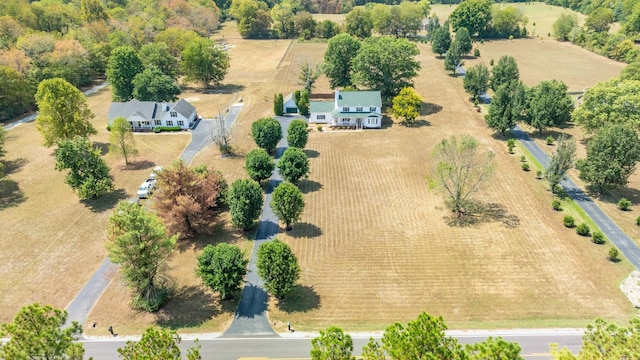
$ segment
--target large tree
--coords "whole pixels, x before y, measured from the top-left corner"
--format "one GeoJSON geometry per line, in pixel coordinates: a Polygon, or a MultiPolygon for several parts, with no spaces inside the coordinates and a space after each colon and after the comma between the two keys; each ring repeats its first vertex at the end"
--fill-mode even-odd
{"type": "Polygon", "coordinates": [[[323,72],[329,79],[330,88],[346,87],[352,85],[351,73],[353,60],[361,47],[361,42],[355,37],[346,33],[337,35],[329,40],[327,49],[324,54],[323,72]]]}
{"type": "Polygon", "coordinates": [[[528,20],[517,7],[509,5],[503,7],[494,6],[492,12],[492,19],[490,27],[491,35],[499,38],[520,37],[526,36],[526,24],[528,20]]]}
{"type": "Polygon", "coordinates": [[[555,191],[556,185],[560,183],[561,179],[565,176],[566,172],[573,167],[576,156],[576,143],[574,139],[568,139],[565,135],[561,135],[557,140],[557,146],[556,151],[552,154],[546,167],[544,175],[550,186],[552,192],[555,191]]]}
{"type": "Polygon", "coordinates": [[[238,26],[238,30],[243,38],[264,38],[268,37],[271,24],[271,16],[268,5],[265,2],[257,0],[232,0],[231,5],[228,13],[237,20],[238,26]]]}
{"type": "Polygon", "coordinates": [[[353,341],[350,335],[345,333],[340,327],[332,326],[324,330],[320,330],[320,335],[311,340],[312,348],[310,352],[311,358],[313,360],[350,360],[354,359],[352,355],[353,349],[353,341]]]}
{"type": "Polygon", "coordinates": [[[227,73],[229,68],[229,57],[226,51],[215,46],[212,40],[202,38],[198,38],[189,42],[181,53],[182,60],[180,66],[186,81],[192,81],[201,82],[204,87],[208,87],[212,82],[217,85],[223,80],[227,73]]]}
{"type": "Polygon", "coordinates": [[[258,275],[262,277],[267,291],[279,299],[284,299],[294,288],[296,282],[299,278],[301,270],[297,258],[288,245],[276,238],[263,244],[258,248],[257,255],[257,261],[258,275]]]}
{"type": "Polygon", "coordinates": [[[164,74],[174,79],[176,79],[178,75],[179,65],[178,59],[172,54],[171,50],[167,44],[163,42],[157,42],[153,43],[147,43],[142,46],[139,52],[139,57],[146,68],[153,66],[157,67],[164,74]]]}
{"type": "Polygon", "coordinates": [[[117,156],[123,156],[126,166],[130,163],[130,158],[138,153],[138,151],[135,145],[135,141],[130,124],[124,117],[117,117],[110,126],[109,145],[109,152],[117,156]]]}
{"type": "Polygon", "coordinates": [[[232,183],[227,196],[227,203],[231,216],[231,221],[233,225],[247,231],[253,226],[256,219],[260,216],[263,203],[263,194],[259,184],[251,179],[238,179],[232,183]]]}
{"type": "MultiPolygon", "coordinates": [[[[181,359],[181,350],[179,346],[182,338],[173,330],[150,327],[144,333],[139,341],[127,341],[123,347],[117,349],[119,356],[124,360],[139,360],[144,359],[167,360],[172,360],[181,359]]],[[[200,346],[196,341],[196,346],[188,349],[185,357],[189,360],[197,360],[201,359],[200,350],[200,346]]]]}
{"type": "Polygon", "coordinates": [[[72,360],[79,360],[83,358],[84,350],[82,343],[77,342],[82,332],[82,326],[75,321],[65,327],[67,312],[63,310],[54,308],[48,305],[42,305],[35,303],[23,307],[11,322],[0,324],[0,336],[10,338],[5,342],[0,342],[0,358],[16,360],[47,359],[72,360]]]}
{"type": "Polygon", "coordinates": [[[640,159],[640,139],[634,129],[627,125],[621,124],[612,124],[600,129],[593,138],[590,139],[587,145],[587,157],[577,161],[576,166],[580,172],[578,177],[594,186],[599,190],[607,187],[622,186],[626,185],[629,177],[634,171],[637,163],[640,159]]]}
{"type": "Polygon", "coordinates": [[[487,30],[491,21],[491,8],[492,2],[489,0],[468,0],[460,3],[450,15],[449,20],[454,31],[456,31],[460,28],[467,28],[472,36],[477,35],[482,36],[487,30]]]}
{"type": "Polygon", "coordinates": [[[307,156],[301,149],[293,147],[289,147],[283,153],[277,164],[280,173],[285,180],[295,184],[302,178],[307,176],[309,172],[309,162],[307,156]]]}
{"type": "Polygon", "coordinates": [[[282,130],[279,121],[273,118],[262,118],[251,124],[251,134],[256,144],[261,148],[269,152],[273,151],[282,137],[282,130]]]}
{"type": "Polygon", "coordinates": [[[413,85],[413,80],[420,68],[420,64],[415,58],[420,52],[415,44],[406,39],[389,36],[366,38],[353,61],[353,77],[354,83],[365,88],[380,90],[383,97],[388,99],[398,94],[401,89],[413,85]]]}
{"type": "Polygon", "coordinates": [[[260,182],[271,177],[272,173],[275,168],[275,163],[272,157],[268,154],[266,150],[262,149],[252,149],[247,155],[245,159],[245,168],[249,177],[255,181],[260,182]]]}
{"type": "Polygon", "coordinates": [[[92,147],[90,142],[87,138],[79,137],[69,140],[61,140],[58,144],[58,148],[54,150],[54,155],[56,159],[56,164],[55,169],[59,171],[68,170],[65,181],[78,195],[82,199],[86,199],[99,197],[111,191],[114,187],[113,180],[109,173],[110,170],[105,161],[100,156],[100,150],[92,147]]]}
{"type": "Polygon", "coordinates": [[[566,13],[562,13],[558,18],[553,24],[553,36],[558,40],[562,41],[566,41],[571,40],[570,36],[574,30],[574,29],[578,27],[578,21],[576,15],[566,13]]]}
{"type": "Polygon", "coordinates": [[[571,113],[574,107],[573,102],[567,91],[568,87],[564,82],[555,80],[541,81],[538,85],[531,88],[527,91],[526,112],[525,121],[540,132],[549,127],[555,127],[563,124],[571,120],[571,113]]]}
{"type": "Polygon", "coordinates": [[[151,65],[135,76],[132,82],[134,87],[132,95],[136,99],[142,101],[151,101],[158,102],[173,101],[177,100],[177,95],[181,94],[181,90],[173,77],[166,75],[156,66],[151,65]]]}
{"type": "Polygon", "coordinates": [[[14,117],[35,108],[35,103],[34,99],[35,87],[34,83],[30,81],[29,77],[11,68],[0,64],[0,121],[12,119],[14,117]]]}
{"type": "Polygon", "coordinates": [[[35,96],[39,111],[36,121],[37,128],[43,136],[43,145],[49,147],[61,140],[71,139],[77,136],[86,137],[93,134],[97,134],[97,130],[93,126],[90,121],[94,116],[87,106],[86,97],[75,87],[63,79],[58,78],[44,80],[38,85],[38,89],[35,96]]]}
{"type": "Polygon", "coordinates": [[[586,29],[595,32],[608,32],[611,24],[614,20],[613,10],[609,8],[603,7],[598,8],[591,11],[591,12],[585,21],[584,25],[586,29]]]}
{"type": "Polygon", "coordinates": [[[122,46],[115,48],[111,53],[107,65],[106,73],[108,81],[111,83],[113,91],[113,101],[121,102],[125,102],[132,99],[134,87],[133,80],[136,75],[144,70],[144,66],[135,49],[129,46],[122,46]]]}
{"type": "Polygon", "coordinates": [[[461,55],[465,55],[471,52],[472,48],[472,38],[468,31],[465,27],[461,27],[457,29],[455,36],[455,41],[458,42],[459,48],[461,55]]]}
{"type": "Polygon", "coordinates": [[[180,234],[180,238],[188,238],[197,233],[210,233],[221,201],[224,197],[225,182],[219,172],[206,169],[190,168],[182,161],[177,161],[164,168],[157,176],[157,181],[153,204],[159,216],[164,222],[171,234],[180,234]]]}
{"type": "Polygon", "coordinates": [[[434,30],[431,37],[432,51],[440,56],[446,53],[449,49],[451,45],[452,40],[450,32],[448,26],[441,26],[434,30]]]}
{"type": "Polygon", "coordinates": [[[127,201],[121,201],[109,219],[107,231],[108,242],[106,246],[110,260],[119,265],[122,276],[133,291],[133,297],[131,301],[132,308],[152,312],[157,311],[166,300],[169,291],[157,282],[158,273],[174,249],[178,235],[169,236],[164,226],[156,215],[143,206],[127,201]]]}
{"type": "Polygon", "coordinates": [[[303,149],[306,145],[308,138],[308,131],[306,121],[298,119],[291,121],[291,122],[287,130],[287,141],[289,146],[298,148],[303,149]]]}
{"type": "Polygon", "coordinates": [[[301,217],[305,204],[303,195],[299,188],[293,184],[288,182],[284,182],[277,186],[272,195],[272,200],[270,204],[274,212],[281,221],[285,223],[285,230],[289,231],[292,229],[291,224],[299,220],[301,217]]]}
{"type": "Polygon", "coordinates": [[[494,172],[494,154],[490,151],[482,152],[477,141],[469,135],[462,135],[459,140],[455,137],[444,139],[436,146],[431,155],[433,162],[431,170],[428,176],[430,184],[444,190],[447,206],[459,216],[463,215],[472,195],[481,190],[483,185],[490,180],[494,172]]]}
{"type": "Polygon", "coordinates": [[[608,124],[627,124],[637,130],[640,130],[640,80],[623,80],[613,79],[609,81],[600,83],[593,87],[588,89],[583,96],[582,103],[573,113],[573,120],[579,125],[588,133],[593,133],[597,131],[608,124]]]}
{"type": "Polygon", "coordinates": [[[402,89],[398,95],[393,98],[392,112],[395,118],[402,119],[401,124],[411,125],[419,115],[419,113],[422,102],[420,95],[416,92],[414,88],[408,87],[402,89]]]}
{"type": "Polygon", "coordinates": [[[480,95],[485,94],[489,87],[489,83],[490,75],[488,68],[483,64],[479,64],[468,69],[464,75],[463,84],[465,91],[471,95],[474,101],[478,99],[480,95]]]}
{"type": "Polygon", "coordinates": [[[345,20],[346,24],[346,32],[350,35],[362,39],[370,37],[372,32],[373,26],[373,20],[372,22],[370,11],[365,10],[360,8],[355,8],[349,12],[346,16],[345,20]]]}
{"type": "Polygon", "coordinates": [[[491,101],[488,114],[485,117],[486,122],[489,127],[504,134],[508,130],[512,129],[520,119],[524,109],[525,103],[525,89],[521,82],[517,81],[512,81],[498,87],[497,91],[491,101]]]}
{"type": "Polygon", "coordinates": [[[456,38],[451,45],[445,56],[444,65],[445,70],[450,71],[455,74],[458,67],[461,63],[461,59],[462,55],[460,42],[456,38]]]}
{"type": "Polygon", "coordinates": [[[234,292],[238,291],[247,271],[246,269],[248,262],[240,248],[236,245],[221,243],[215,246],[211,245],[207,245],[198,257],[198,267],[196,271],[197,275],[202,279],[203,283],[214,291],[218,292],[223,300],[231,299],[234,292]]]}
{"type": "Polygon", "coordinates": [[[363,356],[366,360],[389,359],[397,360],[408,359],[435,359],[462,360],[466,358],[464,350],[455,338],[446,336],[445,331],[447,327],[442,317],[435,318],[424,312],[416,319],[411,321],[405,326],[398,322],[386,328],[381,340],[381,344],[372,338],[363,349],[363,356]]]}
{"type": "Polygon", "coordinates": [[[498,87],[504,84],[508,83],[512,81],[519,81],[519,70],[515,58],[511,56],[505,55],[499,59],[497,64],[493,67],[492,72],[492,76],[490,80],[490,88],[495,92],[497,91],[498,87]]]}

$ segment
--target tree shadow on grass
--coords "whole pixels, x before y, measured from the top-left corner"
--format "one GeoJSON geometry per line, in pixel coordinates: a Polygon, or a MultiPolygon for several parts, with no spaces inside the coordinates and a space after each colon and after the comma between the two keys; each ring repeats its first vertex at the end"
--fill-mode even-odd
{"type": "Polygon", "coordinates": [[[518,227],[520,223],[520,220],[518,216],[508,214],[505,208],[500,204],[477,201],[471,201],[465,208],[465,214],[459,217],[454,215],[444,217],[449,226],[461,227],[478,226],[485,223],[498,222],[502,223],[506,227],[512,229],[518,227]]]}
{"type": "Polygon", "coordinates": [[[317,237],[322,235],[322,230],[317,226],[313,224],[307,223],[297,223],[292,226],[292,230],[288,231],[287,234],[295,238],[312,238],[317,237]]]}
{"type": "Polygon", "coordinates": [[[255,236],[257,225],[248,231],[243,231],[234,227],[227,226],[226,222],[222,220],[217,220],[211,227],[208,233],[204,233],[196,234],[190,238],[182,239],[177,242],[176,249],[181,253],[188,251],[200,251],[208,245],[216,245],[223,242],[225,243],[234,244],[240,239],[253,240],[255,236]]]}
{"type": "Polygon", "coordinates": [[[17,206],[22,203],[26,200],[24,193],[20,188],[17,182],[7,178],[3,178],[5,179],[0,179],[0,210],[8,208],[17,206]]]}
{"type": "Polygon", "coordinates": [[[621,198],[625,198],[631,202],[632,206],[631,211],[633,210],[633,206],[636,205],[636,206],[640,204],[640,189],[636,189],[628,187],[608,188],[601,189],[591,185],[587,186],[588,195],[594,198],[596,198],[604,202],[612,204],[618,204],[621,198]]]}
{"type": "Polygon", "coordinates": [[[88,199],[80,200],[80,202],[90,209],[93,212],[101,213],[107,210],[112,209],[117,205],[117,203],[127,198],[127,195],[124,189],[117,189],[98,198],[92,199],[88,199]]]}
{"type": "Polygon", "coordinates": [[[420,108],[419,114],[422,116],[426,116],[435,114],[441,111],[442,111],[443,107],[437,104],[425,102],[422,102],[420,108]]]}
{"type": "Polygon", "coordinates": [[[100,150],[100,155],[102,156],[106,155],[109,151],[109,145],[108,143],[98,142],[93,142],[92,145],[92,147],[100,150]]]}
{"type": "Polygon", "coordinates": [[[383,117],[381,121],[381,129],[386,129],[392,127],[394,124],[392,119],[385,115],[383,115],[383,117]]]}
{"type": "Polygon", "coordinates": [[[424,119],[417,119],[409,123],[402,123],[400,124],[408,128],[417,128],[422,127],[431,126],[431,123],[428,121],[424,119]]]}
{"type": "Polygon", "coordinates": [[[308,158],[315,158],[319,157],[320,153],[318,151],[310,149],[303,150],[303,151],[307,157],[308,158]]]}
{"type": "Polygon", "coordinates": [[[138,161],[134,160],[135,161],[131,161],[128,165],[123,165],[123,168],[127,170],[138,170],[147,169],[151,170],[156,165],[154,162],[146,160],[142,160],[138,161]]]}
{"type": "Polygon", "coordinates": [[[195,286],[184,286],[173,290],[168,301],[157,314],[155,322],[160,326],[172,329],[187,328],[197,327],[214,317],[224,313],[233,313],[238,305],[239,295],[235,295],[234,300],[226,301],[220,301],[218,297],[206,290],[201,286],[195,286]]]}
{"type": "Polygon", "coordinates": [[[303,179],[298,182],[298,186],[303,194],[306,194],[320,190],[323,187],[321,183],[312,180],[304,179],[303,179]]]}
{"type": "Polygon", "coordinates": [[[288,296],[284,300],[279,300],[277,305],[280,310],[289,313],[307,312],[319,308],[321,304],[321,300],[319,296],[315,291],[312,286],[297,285],[288,296]]]}
{"type": "Polygon", "coordinates": [[[5,160],[3,161],[4,167],[4,175],[7,176],[14,173],[18,172],[27,162],[28,161],[24,158],[17,158],[19,159],[5,160]]]}
{"type": "MultiPolygon", "coordinates": [[[[241,91],[245,89],[245,86],[240,84],[225,84],[223,85],[215,86],[210,88],[202,89],[202,93],[211,94],[232,94],[241,91]]],[[[197,89],[192,89],[195,90],[197,89]]]]}

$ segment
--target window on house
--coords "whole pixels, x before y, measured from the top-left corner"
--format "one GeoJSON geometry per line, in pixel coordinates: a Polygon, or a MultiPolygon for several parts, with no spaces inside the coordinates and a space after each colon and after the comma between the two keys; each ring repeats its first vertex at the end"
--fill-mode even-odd
{"type": "Polygon", "coordinates": [[[161,120],[154,120],[154,125],[159,126],[161,126],[161,120]]]}
{"type": "Polygon", "coordinates": [[[167,126],[173,126],[173,121],[171,120],[167,120],[166,122],[167,126]]]}
{"type": "Polygon", "coordinates": [[[173,117],[177,117],[177,112],[173,111],[171,113],[170,111],[170,116],[173,117]]]}
{"type": "Polygon", "coordinates": [[[363,110],[363,108],[361,107],[356,107],[356,112],[362,112],[363,110]]]}
{"type": "Polygon", "coordinates": [[[183,127],[184,125],[184,121],[181,120],[177,122],[178,126],[179,126],[183,127]]]}
{"type": "Polygon", "coordinates": [[[317,120],[325,120],[325,115],[317,115],[317,120]]]}
{"type": "Polygon", "coordinates": [[[376,107],[370,107],[369,110],[371,112],[375,112],[376,111],[376,107]]]}
{"type": "Polygon", "coordinates": [[[368,118],[368,124],[371,125],[375,124],[375,119],[371,118],[368,118]]]}
{"type": "Polygon", "coordinates": [[[349,107],[343,107],[342,111],[345,112],[349,112],[349,107]]]}
{"type": "Polygon", "coordinates": [[[350,122],[350,118],[342,118],[342,122],[350,122]]]}

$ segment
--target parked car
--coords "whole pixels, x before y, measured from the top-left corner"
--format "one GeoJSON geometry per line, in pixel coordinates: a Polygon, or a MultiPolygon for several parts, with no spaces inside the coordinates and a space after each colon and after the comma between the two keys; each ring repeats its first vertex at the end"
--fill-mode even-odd
{"type": "Polygon", "coordinates": [[[155,166],[149,176],[149,178],[154,179],[155,181],[157,173],[159,173],[164,168],[161,166],[155,166]]]}
{"type": "Polygon", "coordinates": [[[141,184],[141,185],[138,190],[137,195],[139,199],[142,199],[149,198],[153,190],[154,186],[154,181],[146,181],[141,184]]]}

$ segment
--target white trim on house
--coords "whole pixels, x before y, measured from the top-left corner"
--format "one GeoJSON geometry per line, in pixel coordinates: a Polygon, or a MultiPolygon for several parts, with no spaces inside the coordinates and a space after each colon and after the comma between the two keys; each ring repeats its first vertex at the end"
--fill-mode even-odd
{"type": "Polygon", "coordinates": [[[327,124],[330,126],[347,126],[359,128],[380,128],[382,123],[382,105],[380,91],[363,91],[341,92],[336,89],[333,101],[310,101],[310,114],[309,123],[327,124]]]}
{"type": "Polygon", "coordinates": [[[188,129],[194,124],[197,119],[196,108],[185,100],[182,99],[174,103],[161,102],[141,101],[134,99],[126,103],[118,102],[112,103],[107,116],[108,124],[111,125],[114,119],[118,117],[124,117],[130,124],[133,131],[150,131],[156,126],[179,126],[184,130],[188,129]]]}

